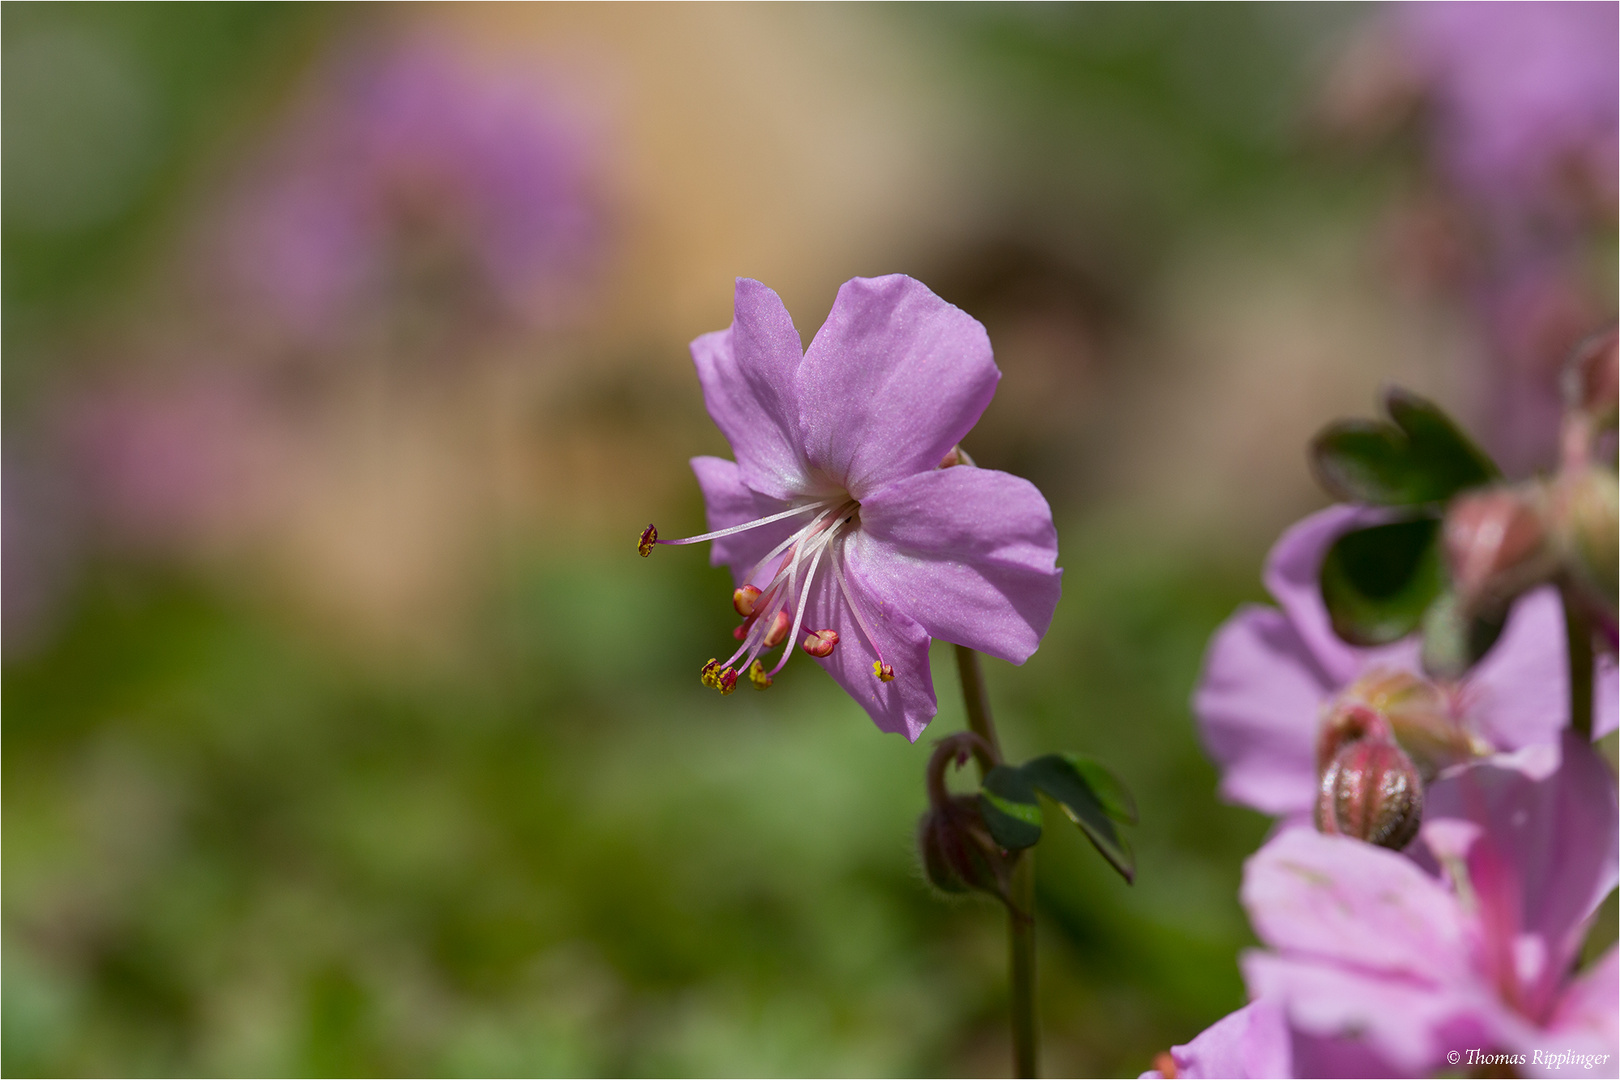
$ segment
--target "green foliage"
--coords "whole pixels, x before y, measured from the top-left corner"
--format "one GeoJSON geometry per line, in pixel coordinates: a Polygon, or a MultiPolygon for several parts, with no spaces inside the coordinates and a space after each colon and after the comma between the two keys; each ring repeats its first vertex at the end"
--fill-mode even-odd
{"type": "Polygon", "coordinates": [[[1359,646],[1376,646],[1396,641],[1419,628],[1430,605],[1439,597],[1445,580],[1436,541],[1440,524],[1437,518],[1423,517],[1362,528],[1344,534],[1329,548],[1321,572],[1321,590],[1336,633],[1346,641],[1359,646]]]}
{"type": "Polygon", "coordinates": [[[1035,790],[1023,768],[999,765],[985,775],[979,795],[981,813],[996,842],[1008,850],[1018,850],[1032,846],[1040,840],[1042,829],[1042,813],[1035,790]]]}
{"type": "Polygon", "coordinates": [[[1505,624],[1506,611],[1491,615],[1464,615],[1454,593],[1448,589],[1441,592],[1425,612],[1422,623],[1423,644],[1422,659],[1424,669],[1432,676],[1450,679],[1459,678],[1483,657],[1495,643],[1505,624]]]}
{"type": "Polygon", "coordinates": [[[1309,457],[1319,482],[1330,494],[1344,501],[1391,506],[1417,506],[1443,502],[1466,488],[1482,485],[1501,476],[1496,467],[1437,406],[1398,387],[1387,389],[1383,403],[1390,421],[1340,420],[1329,425],[1312,440],[1309,457]]]}
{"type": "Polygon", "coordinates": [[[1128,843],[1116,827],[1116,822],[1135,824],[1137,819],[1134,800],[1121,782],[1097,762],[1076,755],[1050,754],[1035,759],[1023,765],[1022,770],[1035,786],[1059,803],[1070,818],[1078,825],[1100,854],[1130,883],[1135,878],[1135,858],[1128,843]]]}

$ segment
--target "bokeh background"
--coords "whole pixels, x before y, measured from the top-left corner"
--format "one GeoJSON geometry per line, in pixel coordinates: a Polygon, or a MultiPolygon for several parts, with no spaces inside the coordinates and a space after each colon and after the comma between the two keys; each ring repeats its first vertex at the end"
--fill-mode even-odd
{"type": "Polygon", "coordinates": [[[1059,524],[1065,595],[1045,645],[1023,669],[989,662],[991,694],[1011,754],[1078,749],[1110,762],[1142,803],[1134,888],[1061,829],[1039,849],[1040,999],[1050,1074],[1131,1075],[1244,1000],[1234,958],[1251,941],[1235,889],[1266,822],[1219,802],[1186,705],[1208,634],[1240,601],[1260,598],[1259,562],[1280,528],[1320,504],[1301,449],[1327,419],[1369,412],[1385,379],[1434,396],[1519,473],[1548,460],[1558,361],[1615,311],[1616,5],[1376,7],[1314,5],[361,7],[7,4],[3,10],[3,1070],[10,1075],[1006,1074],[1004,919],[993,905],[932,895],[912,848],[930,739],[963,726],[949,649],[935,648],[941,714],[919,745],[881,734],[811,663],[792,664],[770,693],[716,698],[695,676],[730,631],[729,578],[694,548],[632,553],[648,520],[672,536],[702,528],[688,457],[728,450],[705,416],[685,343],[729,321],[733,277],[753,276],[779,290],[807,341],[847,277],[905,271],[986,323],[1005,379],[967,449],[1042,486],[1059,524]]]}

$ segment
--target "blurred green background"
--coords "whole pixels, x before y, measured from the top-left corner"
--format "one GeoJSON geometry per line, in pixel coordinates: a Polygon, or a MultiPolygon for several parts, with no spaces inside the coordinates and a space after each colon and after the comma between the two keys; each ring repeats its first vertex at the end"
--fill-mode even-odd
{"type": "Polygon", "coordinates": [[[1380,379],[1396,378],[1477,417],[1471,324],[1457,301],[1390,274],[1381,223],[1419,168],[1403,140],[1350,147],[1324,115],[1322,86],[1371,11],[1317,6],[308,8],[290,5],[4,5],[4,1071],[11,1075],[1006,1074],[1004,918],[991,903],[940,899],[924,883],[912,845],[930,740],[963,726],[950,649],[935,647],[940,716],[917,746],[884,735],[810,663],[791,664],[768,695],[713,696],[695,677],[732,627],[728,575],[688,548],[636,559],[630,542],[649,519],[669,536],[701,529],[702,505],[685,460],[728,449],[705,418],[685,342],[728,321],[733,276],[755,276],[779,290],[808,341],[846,277],[907,271],[987,324],[1005,379],[968,450],[1043,486],[1059,524],[1065,596],[1042,650],[1022,669],[989,662],[992,697],[1009,754],[1075,749],[1110,762],[1141,802],[1136,886],[1124,886],[1075,834],[1055,830],[1038,857],[1041,1013],[1050,1075],[1130,1075],[1244,1001],[1235,955],[1251,941],[1235,890],[1266,821],[1219,802],[1186,705],[1208,634],[1241,600],[1260,599],[1259,561],[1280,527],[1318,503],[1299,450],[1320,422],[1369,407],[1380,379]],[[310,244],[346,229],[367,262],[345,305],[305,326],[258,269],[299,278],[296,213],[254,233],[254,206],[303,183],[348,195],[310,244]],[[512,198],[510,177],[548,205],[545,242],[482,263],[477,215],[512,198]],[[400,48],[427,56],[428,103],[398,107],[347,67],[400,48]],[[360,154],[352,132],[370,122],[427,130],[399,181],[393,151],[360,154]],[[481,93],[507,126],[474,137],[481,93]]]}

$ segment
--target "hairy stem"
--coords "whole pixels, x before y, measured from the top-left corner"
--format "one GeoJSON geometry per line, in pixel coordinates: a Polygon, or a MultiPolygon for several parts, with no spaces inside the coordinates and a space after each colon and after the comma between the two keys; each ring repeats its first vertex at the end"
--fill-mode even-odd
{"type": "Polygon", "coordinates": [[[1582,738],[1589,741],[1592,733],[1594,656],[1592,631],[1589,621],[1568,589],[1560,591],[1564,613],[1567,643],[1571,726],[1582,738]]]}
{"type": "MultiPolygon", "coordinates": [[[[1008,906],[1011,1021],[1015,1076],[1036,1077],[1038,1070],[1038,1039],[1035,992],[1034,850],[1024,850],[1014,865],[1008,906]]],[[[973,749],[983,775],[1004,759],[989,706],[988,695],[978,654],[974,650],[958,645],[956,650],[969,728],[984,744],[973,749]]]]}

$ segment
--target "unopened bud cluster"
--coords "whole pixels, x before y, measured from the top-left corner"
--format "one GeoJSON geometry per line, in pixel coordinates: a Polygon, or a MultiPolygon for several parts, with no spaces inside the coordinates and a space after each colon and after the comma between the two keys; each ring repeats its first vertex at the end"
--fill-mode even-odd
{"type": "Polygon", "coordinates": [[[962,732],[941,741],[931,757],[926,771],[930,807],[919,823],[918,842],[924,870],[931,883],[945,892],[960,893],[972,891],[987,892],[1010,904],[1011,875],[1018,856],[999,847],[984,820],[977,797],[950,794],[945,787],[944,772],[952,763],[961,768],[977,749],[985,750],[985,744],[975,734],[962,732]]]}
{"type": "Polygon", "coordinates": [[[1347,836],[1399,850],[1416,836],[1422,820],[1424,786],[1440,769],[1489,750],[1456,722],[1445,690],[1407,672],[1373,671],[1349,687],[1328,708],[1319,731],[1317,749],[1318,794],[1315,810],[1315,825],[1324,833],[1347,836]]]}
{"type": "Polygon", "coordinates": [[[1442,530],[1443,547],[1462,612],[1469,615],[1499,616],[1514,598],[1539,585],[1557,581],[1612,626],[1620,600],[1620,488],[1612,460],[1602,460],[1605,434],[1613,430],[1616,420],[1617,353],[1614,329],[1585,343],[1574,355],[1565,373],[1566,408],[1559,469],[1554,476],[1464,493],[1449,505],[1442,530]]]}

